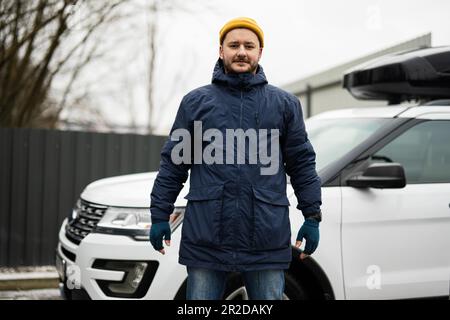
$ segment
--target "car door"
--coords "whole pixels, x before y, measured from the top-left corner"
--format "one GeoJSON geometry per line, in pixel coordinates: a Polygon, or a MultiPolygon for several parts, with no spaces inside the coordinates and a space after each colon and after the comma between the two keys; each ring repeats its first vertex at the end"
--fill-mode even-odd
{"type": "Polygon", "coordinates": [[[420,120],[414,125],[384,145],[379,146],[369,154],[375,156],[366,161],[390,161],[400,163],[404,166],[407,183],[405,187],[400,189],[386,189],[342,187],[343,222],[342,231],[343,265],[346,297],[350,299],[389,299],[427,297],[444,297],[449,295],[450,249],[450,116],[447,114],[420,120]]]}

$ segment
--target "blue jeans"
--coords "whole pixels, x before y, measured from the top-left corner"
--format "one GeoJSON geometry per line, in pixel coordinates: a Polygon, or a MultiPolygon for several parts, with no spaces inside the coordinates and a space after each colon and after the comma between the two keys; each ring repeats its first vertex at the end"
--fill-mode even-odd
{"type": "MultiPolygon", "coordinates": [[[[223,299],[228,272],[211,270],[202,268],[197,268],[187,267],[188,276],[187,285],[187,300],[219,300],[223,299]]],[[[285,286],[284,270],[262,270],[260,271],[252,271],[242,272],[244,283],[248,296],[250,300],[282,300],[285,286]]]]}

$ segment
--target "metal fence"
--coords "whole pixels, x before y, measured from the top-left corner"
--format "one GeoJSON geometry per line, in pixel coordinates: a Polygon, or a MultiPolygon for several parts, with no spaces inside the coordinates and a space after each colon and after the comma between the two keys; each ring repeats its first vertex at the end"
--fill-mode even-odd
{"type": "Polygon", "coordinates": [[[71,212],[77,198],[87,184],[100,178],[118,175],[158,170],[161,149],[166,137],[129,134],[118,134],[31,129],[0,128],[0,266],[24,266],[53,264],[58,232],[62,222],[71,212]]]}

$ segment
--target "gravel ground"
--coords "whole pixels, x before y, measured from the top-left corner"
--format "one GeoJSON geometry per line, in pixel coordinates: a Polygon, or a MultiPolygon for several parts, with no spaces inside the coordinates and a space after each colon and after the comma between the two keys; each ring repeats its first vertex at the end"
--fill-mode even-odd
{"type": "Polygon", "coordinates": [[[0,300],[60,300],[62,299],[60,295],[59,289],[38,289],[36,290],[32,290],[4,291],[0,291],[0,300]]]}
{"type": "Polygon", "coordinates": [[[9,274],[20,273],[41,272],[56,272],[55,266],[36,266],[30,267],[24,266],[26,267],[16,267],[12,268],[8,267],[0,267],[0,274],[9,274]]]}
{"type": "Polygon", "coordinates": [[[54,266],[34,266],[32,267],[16,267],[12,268],[8,267],[0,267],[0,290],[0,300],[61,300],[60,292],[56,285],[54,286],[53,282],[57,282],[57,273],[54,266]],[[51,287],[46,288],[45,285],[49,285],[51,283],[51,287]],[[36,289],[40,287],[46,289],[36,289]],[[17,282],[17,287],[15,287],[17,282]],[[34,288],[32,287],[38,285],[34,288]]]}

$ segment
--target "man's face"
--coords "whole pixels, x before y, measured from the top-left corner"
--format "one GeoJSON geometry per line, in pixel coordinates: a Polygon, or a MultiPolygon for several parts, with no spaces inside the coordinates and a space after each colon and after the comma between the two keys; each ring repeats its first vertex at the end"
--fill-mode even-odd
{"type": "Polygon", "coordinates": [[[227,33],[220,48],[220,57],[223,61],[226,74],[227,73],[242,73],[246,72],[255,73],[262,54],[262,52],[257,35],[253,32],[247,29],[241,28],[231,30],[227,33]]]}

